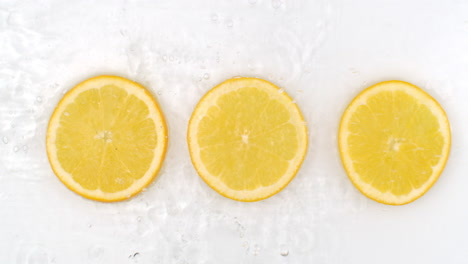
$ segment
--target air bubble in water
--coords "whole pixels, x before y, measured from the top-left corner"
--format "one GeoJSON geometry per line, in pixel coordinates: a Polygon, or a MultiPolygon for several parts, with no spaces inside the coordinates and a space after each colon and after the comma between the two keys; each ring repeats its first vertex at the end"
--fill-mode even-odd
{"type": "Polygon", "coordinates": [[[205,73],[203,76],[204,79],[208,80],[210,77],[209,73],[205,73]]]}
{"type": "Polygon", "coordinates": [[[281,7],[282,3],[281,0],[272,0],[272,7],[276,9],[279,9],[277,8],[281,7]]]}
{"type": "Polygon", "coordinates": [[[281,256],[285,257],[289,255],[289,250],[282,250],[280,254],[281,254],[281,256]]]}
{"type": "Polygon", "coordinates": [[[7,137],[5,135],[2,140],[4,144],[8,144],[9,141],[7,137]]]}
{"type": "Polygon", "coordinates": [[[41,98],[43,97],[38,96],[37,98],[36,96],[36,101],[37,103],[41,103],[43,99],[41,98]]]}

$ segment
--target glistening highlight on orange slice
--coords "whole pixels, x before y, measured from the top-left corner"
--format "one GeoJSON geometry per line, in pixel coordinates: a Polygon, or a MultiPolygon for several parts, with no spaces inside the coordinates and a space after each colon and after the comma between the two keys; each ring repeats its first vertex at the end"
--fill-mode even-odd
{"type": "Polygon", "coordinates": [[[193,165],[203,180],[216,191],[226,197],[241,201],[255,201],[267,198],[281,191],[294,177],[298,171],[305,157],[307,146],[307,130],[304,120],[296,103],[281,89],[271,83],[261,79],[253,78],[234,78],[221,83],[206,94],[200,101],[196,107],[189,122],[188,135],[188,144],[193,165]]]}
{"type": "Polygon", "coordinates": [[[386,81],[372,86],[360,93],[351,103],[345,111],[341,121],[338,138],[341,158],[345,169],[353,184],[366,196],[381,203],[393,205],[400,205],[412,202],[428,191],[437,180],[442,172],[448,159],[451,145],[451,136],[450,125],[446,114],[438,102],[423,90],[409,83],[401,81],[386,81]]]}
{"type": "Polygon", "coordinates": [[[59,179],[70,189],[78,194],[90,199],[107,202],[124,200],[138,193],[154,179],[162,164],[167,146],[167,128],[161,111],[155,100],[148,91],[141,85],[121,77],[113,76],[98,76],[82,82],[69,91],[60,101],[51,118],[48,126],[46,144],[48,157],[52,168],[59,179]]]}

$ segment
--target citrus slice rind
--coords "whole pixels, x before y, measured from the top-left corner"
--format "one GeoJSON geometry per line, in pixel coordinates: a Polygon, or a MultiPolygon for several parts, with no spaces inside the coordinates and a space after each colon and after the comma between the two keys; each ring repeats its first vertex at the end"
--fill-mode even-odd
{"type": "Polygon", "coordinates": [[[445,112],[435,99],[421,89],[409,83],[401,81],[386,81],[372,86],[361,92],[350,104],[343,114],[340,124],[338,139],[340,154],[343,165],[350,179],[360,192],[366,196],[378,202],[393,205],[401,205],[409,203],[424,195],[438,179],[444,168],[449,156],[451,141],[450,125],[445,112]]]}
{"type": "Polygon", "coordinates": [[[152,182],[161,167],[167,149],[167,128],[160,108],[149,92],[139,84],[118,76],[98,76],[82,82],[65,94],[55,109],[49,122],[46,139],[47,154],[52,168],[57,177],[71,190],[80,195],[89,199],[106,202],[125,200],[137,194],[152,182]],[[104,99],[107,103],[108,110],[104,112],[105,105],[103,98],[105,88],[107,98],[114,96],[122,101],[104,99]],[[95,167],[83,165],[98,161],[102,167],[95,167]],[[132,158],[128,156],[143,153],[144,159],[132,158]],[[136,169],[140,164],[147,169],[144,173],[136,169]],[[141,142],[141,137],[147,137],[150,143],[146,144],[141,142]],[[132,118],[141,118],[140,123],[131,123],[132,118]],[[103,171],[111,172],[114,168],[115,175],[108,174],[104,175],[103,171]],[[131,113],[126,107],[134,111],[140,109],[144,112],[131,113]],[[118,168],[125,168],[126,172],[122,176],[118,168]],[[118,123],[119,128],[111,126],[118,123]],[[135,141],[128,139],[135,136],[135,141]],[[69,169],[75,165],[77,169],[69,169]],[[73,175],[80,172],[80,176],[73,175]],[[128,187],[123,189],[122,184],[128,187]],[[83,149],[90,146],[89,150],[83,149]],[[150,144],[152,149],[148,150],[150,144]]]}

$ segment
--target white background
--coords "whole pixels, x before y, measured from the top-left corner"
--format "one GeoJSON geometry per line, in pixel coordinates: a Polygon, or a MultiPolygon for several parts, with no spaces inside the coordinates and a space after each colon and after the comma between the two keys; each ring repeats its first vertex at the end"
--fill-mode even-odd
{"type": "Polygon", "coordinates": [[[468,263],[468,0],[415,1],[403,0],[358,1],[344,0],[282,1],[278,0],[206,1],[0,1],[0,263],[251,263],[468,263]],[[87,200],[68,190],[52,173],[45,151],[45,135],[48,119],[62,95],[80,81],[100,74],[120,75],[145,85],[157,99],[163,110],[169,126],[169,146],[166,160],[157,180],[141,194],[127,201],[108,204],[87,200]],[[302,110],[310,131],[310,145],[305,162],[296,177],[284,191],[266,200],[253,203],[241,203],[224,198],[211,189],[200,179],[191,165],[185,138],[188,120],[198,99],[213,86],[233,76],[257,76],[276,83],[295,99],[302,110]],[[426,195],[411,204],[399,207],[383,205],[366,198],[353,187],[342,168],[337,149],[336,135],[340,117],[346,106],[359,91],[375,82],[398,79],[416,84],[436,98],[446,110],[453,128],[453,142],[450,160],[440,179],[426,195]]]}

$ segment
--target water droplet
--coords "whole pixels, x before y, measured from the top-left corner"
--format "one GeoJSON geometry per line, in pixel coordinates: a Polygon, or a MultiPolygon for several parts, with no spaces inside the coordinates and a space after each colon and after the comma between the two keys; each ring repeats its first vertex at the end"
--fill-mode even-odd
{"type": "Polygon", "coordinates": [[[102,247],[98,246],[94,246],[88,249],[88,257],[92,259],[101,259],[104,253],[104,249],[102,247]]]}
{"type": "Polygon", "coordinates": [[[289,255],[289,250],[282,250],[280,254],[281,254],[281,256],[285,257],[289,255]]]}
{"type": "Polygon", "coordinates": [[[230,19],[229,18],[226,22],[227,27],[231,28],[232,26],[233,28],[233,21],[230,19]]]}
{"type": "Polygon", "coordinates": [[[64,114],[65,116],[69,116],[70,115],[69,112],[65,112],[64,114]]]}
{"type": "Polygon", "coordinates": [[[17,146],[15,146],[13,150],[15,151],[13,152],[18,152],[19,151],[19,147],[17,146]]]}
{"type": "Polygon", "coordinates": [[[40,248],[33,248],[29,254],[27,263],[30,264],[36,264],[49,263],[49,257],[47,253],[47,252],[40,248]]]}
{"type": "Polygon", "coordinates": [[[9,141],[7,137],[5,136],[4,135],[3,139],[2,139],[4,144],[8,144],[9,141]]]}
{"type": "Polygon", "coordinates": [[[36,96],[36,101],[37,103],[41,103],[42,101],[42,97],[38,96],[37,98],[36,96]]]}
{"type": "Polygon", "coordinates": [[[282,1],[280,0],[272,0],[272,7],[276,9],[280,8],[282,4],[282,1]]]}
{"type": "Polygon", "coordinates": [[[217,22],[218,20],[218,15],[214,14],[211,16],[211,20],[214,22],[217,22]]]}
{"type": "Polygon", "coordinates": [[[203,76],[204,79],[208,80],[210,78],[210,74],[209,73],[205,73],[203,76]]]}

